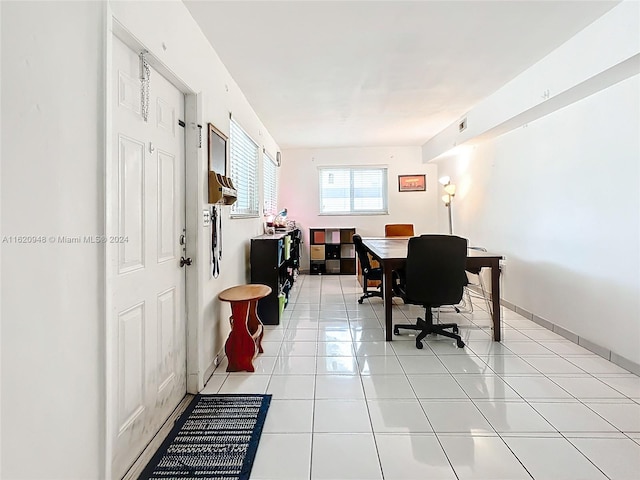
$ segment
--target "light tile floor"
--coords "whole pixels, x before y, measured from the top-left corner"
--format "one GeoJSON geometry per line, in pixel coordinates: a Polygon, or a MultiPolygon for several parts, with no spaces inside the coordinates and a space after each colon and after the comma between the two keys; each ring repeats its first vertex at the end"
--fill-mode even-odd
{"type": "MultiPolygon", "coordinates": [[[[637,479],[640,471],[640,378],[508,310],[503,310],[503,342],[492,342],[490,317],[479,299],[472,314],[441,313],[442,321],[456,321],[467,346],[459,350],[451,339],[429,336],[422,350],[416,349],[413,333],[405,330],[391,342],[384,342],[382,299],[374,298],[358,304],[361,288],[353,276],[300,276],[296,283],[280,326],[266,328],[263,353],[255,360],[256,373],[225,373],[226,361],[221,362],[202,393],[269,393],[273,396],[251,476],[252,480],[484,479],[568,479],[637,479]]],[[[405,323],[423,315],[421,308],[398,303],[393,308],[394,323],[405,323]]]]}

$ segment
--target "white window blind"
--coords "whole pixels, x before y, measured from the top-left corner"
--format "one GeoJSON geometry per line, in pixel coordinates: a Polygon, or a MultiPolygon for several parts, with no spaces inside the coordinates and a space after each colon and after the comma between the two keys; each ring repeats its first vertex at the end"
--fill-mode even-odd
{"type": "Polygon", "coordinates": [[[357,214],[387,214],[387,167],[351,167],[347,168],[321,167],[319,171],[320,183],[320,214],[344,215],[357,214]]]}
{"type": "Polygon", "coordinates": [[[231,209],[231,215],[235,217],[247,216],[251,217],[259,215],[258,180],[258,158],[259,150],[258,146],[237,123],[231,120],[230,127],[230,156],[231,178],[237,190],[237,200],[233,205],[231,209]]]}
{"type": "Polygon", "coordinates": [[[277,170],[277,166],[275,162],[265,151],[263,157],[263,176],[264,198],[264,215],[275,215],[277,212],[277,193],[278,187],[277,170]]]}

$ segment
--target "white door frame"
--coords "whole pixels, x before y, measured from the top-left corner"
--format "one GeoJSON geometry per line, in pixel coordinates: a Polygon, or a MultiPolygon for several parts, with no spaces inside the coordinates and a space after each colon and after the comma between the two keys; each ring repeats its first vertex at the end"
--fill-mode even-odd
{"type": "MultiPolygon", "coordinates": [[[[104,234],[114,231],[114,213],[110,208],[112,195],[118,193],[110,191],[108,187],[112,184],[115,173],[109,160],[113,154],[112,142],[113,100],[112,78],[113,66],[113,35],[117,37],[135,51],[148,50],[146,58],[150,65],[168,80],[185,95],[184,117],[185,127],[185,193],[186,255],[194,260],[194,264],[186,269],[185,287],[186,333],[186,359],[187,393],[198,394],[199,378],[199,343],[200,331],[198,319],[199,291],[197,251],[200,203],[198,197],[198,168],[201,156],[201,148],[207,148],[206,139],[200,144],[202,137],[200,132],[202,105],[202,98],[178,77],[129,31],[119,22],[107,3],[106,14],[104,72],[104,92],[105,128],[104,147],[105,155],[103,159],[104,171],[104,234]]],[[[112,304],[113,280],[109,266],[112,260],[110,250],[105,246],[103,252],[104,259],[103,270],[104,276],[103,347],[103,370],[101,379],[104,390],[103,404],[104,412],[102,433],[103,437],[104,453],[102,469],[104,478],[112,478],[111,466],[113,453],[113,428],[116,411],[112,393],[115,386],[113,382],[113,360],[114,356],[113,327],[109,321],[112,304]]]]}

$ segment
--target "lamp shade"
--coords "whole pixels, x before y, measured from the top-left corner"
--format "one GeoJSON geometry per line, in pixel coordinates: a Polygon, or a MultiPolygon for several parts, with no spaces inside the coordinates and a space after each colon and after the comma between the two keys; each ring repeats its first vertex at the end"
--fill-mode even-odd
{"type": "Polygon", "coordinates": [[[453,184],[450,183],[446,185],[445,184],[444,189],[445,191],[448,195],[453,196],[455,195],[456,190],[456,186],[453,184]]]}

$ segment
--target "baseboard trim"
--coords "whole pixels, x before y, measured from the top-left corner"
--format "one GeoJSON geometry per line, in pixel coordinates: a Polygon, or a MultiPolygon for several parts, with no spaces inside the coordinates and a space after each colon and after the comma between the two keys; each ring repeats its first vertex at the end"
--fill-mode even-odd
{"type": "Polygon", "coordinates": [[[216,359],[218,359],[220,354],[217,354],[214,358],[211,363],[206,370],[203,379],[204,377],[204,384],[206,385],[207,382],[217,367],[218,363],[217,364],[216,359]]]}
{"type": "Polygon", "coordinates": [[[640,364],[632,361],[610,350],[580,336],[539,316],[505,300],[501,299],[500,303],[504,307],[521,315],[526,318],[574,343],[579,345],[607,360],[637,375],[640,375],[640,364]]]}

